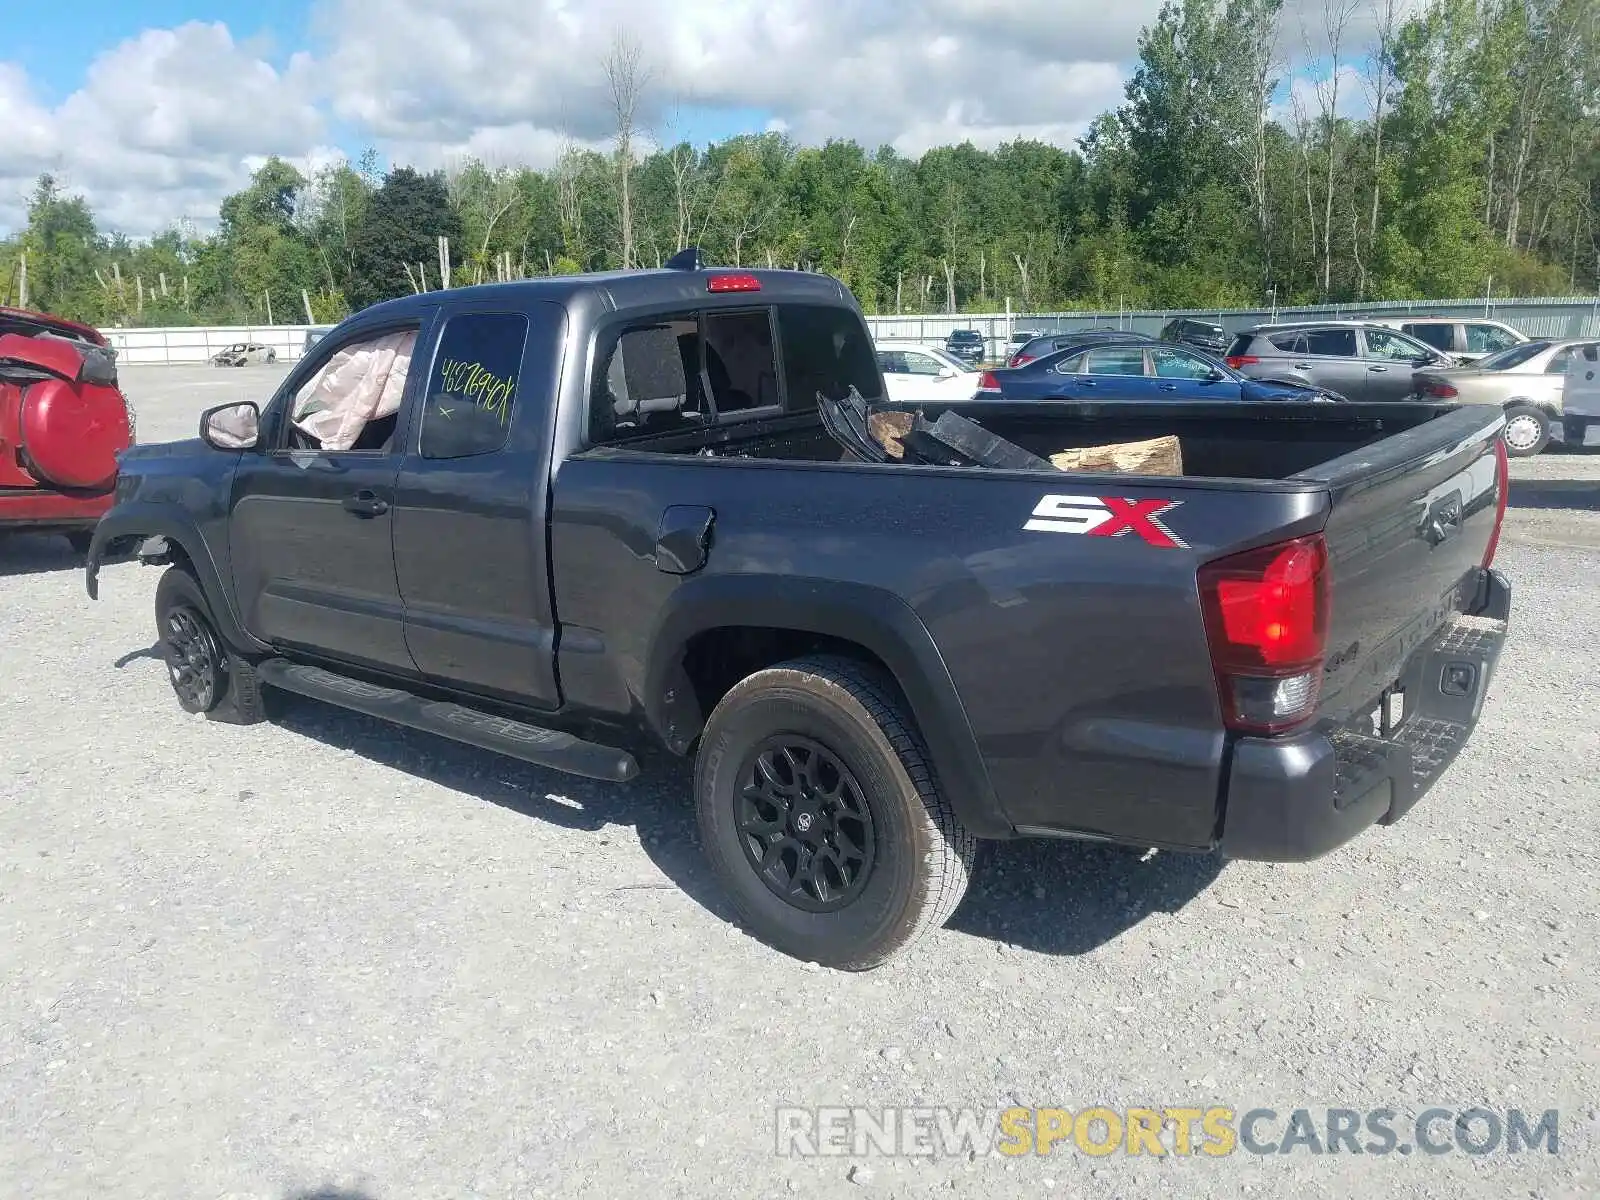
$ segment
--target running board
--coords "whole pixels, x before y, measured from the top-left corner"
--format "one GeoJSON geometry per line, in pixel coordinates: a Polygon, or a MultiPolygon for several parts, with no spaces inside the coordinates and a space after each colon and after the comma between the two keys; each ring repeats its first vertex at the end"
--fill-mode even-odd
{"type": "Polygon", "coordinates": [[[446,702],[430,700],[397,688],[378,685],[281,658],[271,658],[256,666],[261,681],[271,686],[544,767],[609,782],[628,782],[638,775],[637,761],[625,751],[581,740],[568,733],[538,727],[446,702]]]}

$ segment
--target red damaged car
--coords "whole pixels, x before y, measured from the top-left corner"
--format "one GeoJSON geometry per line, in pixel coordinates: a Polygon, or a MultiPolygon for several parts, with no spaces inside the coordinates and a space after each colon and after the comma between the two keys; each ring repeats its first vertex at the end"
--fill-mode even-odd
{"type": "Polygon", "coordinates": [[[133,413],[118,387],[115,356],[103,334],[91,327],[38,313],[0,306],[0,533],[21,531],[64,533],[79,552],[86,551],[98,517],[111,507],[118,466],[117,455],[134,442],[133,413]]]}

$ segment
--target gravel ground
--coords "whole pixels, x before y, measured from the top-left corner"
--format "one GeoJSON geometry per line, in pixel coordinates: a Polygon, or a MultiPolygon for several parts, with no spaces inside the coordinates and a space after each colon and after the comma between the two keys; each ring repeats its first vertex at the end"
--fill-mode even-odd
{"type": "MultiPolygon", "coordinates": [[[[891,966],[859,977],[804,968],[739,933],[698,855],[684,766],[660,760],[628,789],[574,780],[294,699],[280,723],[241,730],[182,715],[152,652],[154,569],[112,564],[93,604],[64,541],[22,537],[0,545],[0,724],[9,731],[0,764],[0,1193],[8,1197],[248,1197],[341,1200],[441,1197],[1088,1196],[1594,1196],[1600,1189],[1596,850],[1600,728],[1591,669],[1600,635],[1600,455],[1554,454],[1519,463],[1501,564],[1515,586],[1515,630],[1475,740],[1413,814],[1312,865],[1274,866],[1044,842],[994,847],[951,925],[891,966]],[[1395,1109],[1405,1119],[1426,1108],[1560,1109],[1560,1153],[1089,1158],[1065,1142],[1047,1157],[779,1158],[773,1149],[777,1105],[1095,1106],[1395,1109]]],[[[205,404],[266,395],[282,370],[127,369],[143,441],[188,436],[205,404]]]]}

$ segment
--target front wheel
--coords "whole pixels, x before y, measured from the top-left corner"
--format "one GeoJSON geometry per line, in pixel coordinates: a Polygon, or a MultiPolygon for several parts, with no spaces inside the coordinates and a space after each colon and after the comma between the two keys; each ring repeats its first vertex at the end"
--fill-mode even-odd
{"type": "Polygon", "coordinates": [[[847,659],[820,657],[791,661],[746,677],[721,700],[708,721],[696,765],[696,798],[701,836],[707,854],[749,929],[766,944],[801,959],[847,970],[864,970],[883,964],[949,918],[966,891],[976,845],[938,789],[923,742],[890,682],[877,671],[847,659]]]}
{"type": "Polygon", "coordinates": [[[1531,404],[1510,404],[1505,409],[1507,421],[1504,433],[1504,438],[1508,454],[1512,457],[1525,457],[1535,455],[1544,450],[1551,438],[1551,426],[1548,416],[1540,409],[1531,404]]]}
{"type": "Polygon", "coordinates": [[[155,604],[159,643],[178,702],[185,711],[231,724],[254,724],[267,718],[262,689],[253,664],[231,651],[217,632],[207,599],[197,580],[180,566],[169,567],[157,585],[155,604]]]}

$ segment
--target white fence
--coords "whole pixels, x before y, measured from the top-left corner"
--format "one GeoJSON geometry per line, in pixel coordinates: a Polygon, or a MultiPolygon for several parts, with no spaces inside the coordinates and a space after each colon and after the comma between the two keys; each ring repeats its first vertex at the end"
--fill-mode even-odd
{"type": "Polygon", "coordinates": [[[255,343],[272,348],[279,362],[293,361],[301,357],[312,342],[333,327],[326,325],[313,326],[295,325],[291,326],[180,327],[116,329],[109,328],[102,331],[116,350],[119,362],[125,364],[193,364],[206,362],[219,351],[240,343],[255,343]]]}
{"type": "MultiPolygon", "coordinates": [[[[942,343],[953,329],[976,329],[985,338],[991,358],[1001,358],[1011,334],[1023,331],[1049,332],[1093,326],[1113,326],[1156,335],[1167,321],[1183,315],[1219,323],[1230,333],[1270,320],[1315,319],[1405,313],[1463,317],[1488,317],[1503,321],[1532,337],[1554,338],[1600,336],[1600,297],[1569,297],[1497,301],[1467,300],[1241,310],[1168,310],[958,314],[878,315],[866,318],[874,338],[905,338],[942,343]]],[[[333,326],[280,325],[276,326],[104,329],[122,362],[133,364],[206,363],[216,352],[241,342],[254,342],[274,348],[278,361],[294,361],[333,326]]]]}
{"type": "Polygon", "coordinates": [[[1506,300],[1486,303],[1484,299],[1422,302],[1396,302],[1292,308],[1233,310],[1111,310],[1040,313],[935,314],[871,316],[867,320],[874,338],[905,338],[941,344],[954,329],[976,329],[985,340],[991,359],[1003,357],[1010,336],[1027,331],[1043,333],[1092,327],[1112,327],[1156,335],[1168,321],[1181,316],[1217,323],[1229,334],[1270,321],[1348,319],[1364,316],[1425,315],[1499,320],[1533,338],[1564,338],[1600,336],[1600,296],[1506,300]]]}

